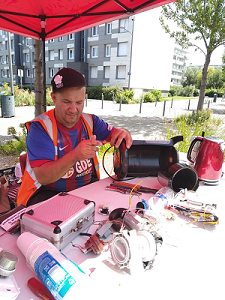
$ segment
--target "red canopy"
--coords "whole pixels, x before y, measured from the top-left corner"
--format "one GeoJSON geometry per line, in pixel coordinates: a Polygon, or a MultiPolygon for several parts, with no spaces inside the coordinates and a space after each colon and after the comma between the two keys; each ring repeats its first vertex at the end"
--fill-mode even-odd
{"type": "Polygon", "coordinates": [[[82,30],[104,23],[119,19],[154,8],[173,2],[175,0],[152,0],[148,1],[144,0],[105,0],[101,1],[97,0],[18,0],[0,0],[0,29],[21,35],[37,39],[47,40],[82,30]]]}

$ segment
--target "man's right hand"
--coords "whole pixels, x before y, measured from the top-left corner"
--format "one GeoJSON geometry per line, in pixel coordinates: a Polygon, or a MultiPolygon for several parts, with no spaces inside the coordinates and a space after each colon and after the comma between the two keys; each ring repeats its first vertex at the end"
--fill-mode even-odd
{"type": "Polygon", "coordinates": [[[76,160],[79,161],[87,159],[92,158],[94,157],[99,148],[102,144],[101,142],[96,140],[96,136],[94,135],[88,140],[84,140],[78,144],[76,148],[72,151],[76,156],[76,160]]]}

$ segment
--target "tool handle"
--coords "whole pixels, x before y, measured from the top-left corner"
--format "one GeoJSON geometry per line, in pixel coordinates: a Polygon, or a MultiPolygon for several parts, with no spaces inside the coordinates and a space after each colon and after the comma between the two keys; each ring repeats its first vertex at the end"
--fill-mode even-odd
{"type": "MultiPolygon", "coordinates": [[[[114,184],[124,187],[125,186],[130,188],[131,190],[135,185],[136,184],[125,183],[127,182],[114,181],[114,184]]],[[[137,189],[142,187],[140,186],[142,185],[137,185],[134,190],[135,191],[139,190],[137,189]]]]}
{"type": "Polygon", "coordinates": [[[51,293],[48,290],[41,282],[36,279],[36,278],[33,277],[28,280],[28,286],[33,293],[40,298],[44,300],[55,300],[51,293]]]}

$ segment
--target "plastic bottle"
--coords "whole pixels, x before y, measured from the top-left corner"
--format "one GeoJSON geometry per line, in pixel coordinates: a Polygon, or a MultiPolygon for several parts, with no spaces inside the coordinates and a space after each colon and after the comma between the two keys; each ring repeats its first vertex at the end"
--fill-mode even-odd
{"type": "Polygon", "coordinates": [[[27,263],[36,273],[41,280],[52,294],[56,300],[67,299],[74,299],[75,295],[79,294],[83,291],[87,289],[87,284],[90,279],[78,266],[68,259],[62,254],[59,251],[56,247],[45,239],[40,238],[28,232],[24,232],[18,237],[17,241],[17,245],[26,258],[27,263]]]}
{"type": "Polygon", "coordinates": [[[162,213],[165,207],[171,203],[174,198],[174,191],[169,187],[163,187],[158,191],[157,191],[155,195],[150,198],[148,204],[149,204],[149,208],[156,211],[157,212],[162,213]]]}

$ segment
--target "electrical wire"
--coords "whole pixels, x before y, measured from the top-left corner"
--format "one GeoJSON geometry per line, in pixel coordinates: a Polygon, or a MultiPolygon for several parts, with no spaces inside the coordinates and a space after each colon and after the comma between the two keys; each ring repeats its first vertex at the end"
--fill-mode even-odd
{"type": "MultiPolygon", "coordinates": [[[[110,177],[113,181],[116,179],[114,178],[109,174],[105,168],[105,164],[104,161],[106,153],[112,148],[115,146],[111,146],[107,149],[106,150],[103,155],[102,161],[102,165],[104,170],[108,177],[110,177]]],[[[137,177],[125,177],[127,178],[119,179],[118,177],[117,181],[121,181],[130,180],[135,178],[137,177]]]]}

